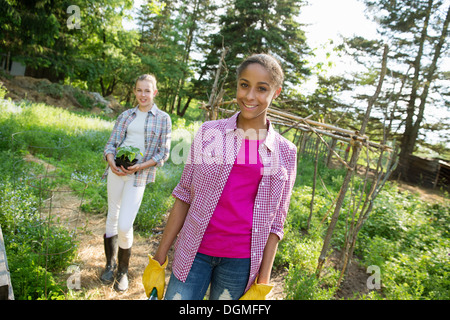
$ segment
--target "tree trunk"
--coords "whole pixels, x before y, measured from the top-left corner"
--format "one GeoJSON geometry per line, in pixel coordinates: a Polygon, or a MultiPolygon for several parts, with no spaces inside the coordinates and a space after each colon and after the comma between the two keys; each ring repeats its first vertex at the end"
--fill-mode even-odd
{"type": "Polygon", "coordinates": [[[307,230],[309,230],[310,226],[311,219],[313,214],[314,202],[316,187],[317,177],[318,163],[319,153],[319,149],[320,139],[318,138],[316,139],[315,152],[315,161],[313,179],[313,186],[312,195],[310,203],[310,213],[307,222],[307,230]]]}
{"type": "Polygon", "coordinates": [[[424,83],[422,92],[419,97],[418,91],[419,85],[419,72],[421,68],[421,61],[424,46],[427,36],[427,30],[432,9],[433,0],[429,0],[427,13],[421,35],[418,53],[414,62],[414,72],[413,85],[408,104],[407,113],[405,124],[405,130],[403,134],[400,147],[401,149],[399,156],[399,165],[394,175],[407,181],[407,174],[409,165],[408,162],[409,156],[413,153],[423,118],[430,85],[435,74],[437,62],[440,56],[443,45],[447,36],[447,32],[450,18],[450,6],[449,6],[438,43],[436,44],[432,62],[428,70],[424,83]],[[420,105],[416,107],[416,99],[420,97],[420,105]],[[414,122],[414,116],[416,116],[416,120],[414,122]]]}
{"type": "MultiPolygon", "coordinates": [[[[333,214],[325,237],[324,242],[318,261],[316,272],[316,276],[319,277],[322,268],[324,264],[334,230],[345,198],[349,183],[354,173],[361,149],[359,141],[352,140],[353,151],[349,165],[337,200],[335,209],[333,214]]],[[[386,72],[388,48],[385,44],[384,50],[380,78],[375,93],[369,100],[367,110],[361,126],[360,135],[364,135],[370,116],[371,110],[375,101],[379,96],[386,72]]]]}
{"type": "MultiPolygon", "coordinates": [[[[180,109],[178,106],[177,111],[177,115],[181,117],[184,117],[186,111],[189,106],[190,103],[193,97],[192,96],[188,96],[188,100],[186,102],[184,106],[180,111],[180,109]]],[[[182,104],[181,103],[181,100],[180,100],[178,105],[182,104]]]]}
{"type": "MultiPolygon", "coordinates": [[[[184,88],[185,80],[187,76],[187,71],[189,59],[195,32],[197,28],[197,18],[199,10],[200,0],[197,0],[194,5],[194,10],[190,19],[192,19],[190,26],[188,30],[188,35],[185,43],[183,61],[184,66],[185,64],[185,69],[183,69],[183,73],[182,77],[178,81],[175,95],[175,99],[173,103],[172,110],[174,105],[177,104],[177,113],[179,116],[182,97],[180,93],[183,88],[184,88]]],[[[184,115],[185,111],[186,113],[187,106],[182,113],[184,115]]]]}

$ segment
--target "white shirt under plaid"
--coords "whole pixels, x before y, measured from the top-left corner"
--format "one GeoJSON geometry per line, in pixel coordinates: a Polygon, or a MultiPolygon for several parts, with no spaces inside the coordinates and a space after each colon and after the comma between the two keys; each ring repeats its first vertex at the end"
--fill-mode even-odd
{"type": "MultiPolygon", "coordinates": [[[[170,151],[172,125],[170,116],[166,113],[162,111],[154,104],[148,113],[146,118],[144,130],[144,136],[145,150],[142,162],[152,159],[157,163],[157,167],[161,166],[168,160],[170,151]]],[[[136,111],[138,107],[130,109],[120,114],[116,122],[110,137],[104,149],[104,158],[109,153],[116,154],[117,150],[121,145],[125,139],[128,126],[136,117],[136,111]]],[[[134,184],[135,187],[142,186],[155,181],[156,167],[150,167],[136,172],[134,184]]],[[[102,177],[106,178],[108,171],[107,167],[102,177]]]]}

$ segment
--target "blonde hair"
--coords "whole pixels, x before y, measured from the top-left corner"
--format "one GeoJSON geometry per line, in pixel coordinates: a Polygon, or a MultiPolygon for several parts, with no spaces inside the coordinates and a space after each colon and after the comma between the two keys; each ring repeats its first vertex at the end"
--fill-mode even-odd
{"type": "Polygon", "coordinates": [[[143,74],[136,79],[135,84],[135,88],[138,81],[149,81],[153,84],[155,91],[157,88],[157,82],[155,76],[151,74],[143,74]]]}

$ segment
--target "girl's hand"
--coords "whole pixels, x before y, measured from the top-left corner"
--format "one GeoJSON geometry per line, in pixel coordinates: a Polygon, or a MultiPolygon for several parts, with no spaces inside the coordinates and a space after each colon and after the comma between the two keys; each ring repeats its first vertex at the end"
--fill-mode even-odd
{"type": "Polygon", "coordinates": [[[266,300],[266,297],[268,293],[272,290],[273,286],[274,285],[258,283],[258,279],[255,279],[255,282],[253,283],[249,289],[239,300],[266,300]]]}
{"type": "Polygon", "coordinates": [[[133,174],[138,171],[141,170],[141,165],[142,164],[138,163],[134,165],[129,167],[126,169],[122,166],[121,165],[121,170],[126,174],[133,174]]]}
{"type": "Polygon", "coordinates": [[[127,174],[125,173],[118,168],[117,167],[114,163],[113,165],[110,164],[111,171],[115,174],[119,176],[124,176],[127,174]]]}
{"type": "Polygon", "coordinates": [[[107,157],[107,161],[112,172],[115,174],[119,176],[124,176],[127,174],[123,172],[119,170],[119,169],[116,165],[114,159],[114,155],[110,154],[108,154],[107,157]]]}

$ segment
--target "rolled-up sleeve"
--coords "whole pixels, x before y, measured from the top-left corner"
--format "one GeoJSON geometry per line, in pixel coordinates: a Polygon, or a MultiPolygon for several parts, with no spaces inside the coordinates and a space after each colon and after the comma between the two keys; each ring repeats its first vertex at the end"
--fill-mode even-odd
{"type": "Polygon", "coordinates": [[[192,196],[194,173],[199,162],[199,155],[201,154],[202,138],[204,125],[202,125],[197,132],[191,145],[182,175],[178,184],[173,190],[172,195],[177,198],[186,203],[191,204],[192,196]]]}
{"type": "Polygon", "coordinates": [[[109,139],[106,144],[104,150],[104,158],[106,161],[106,155],[108,154],[112,154],[115,156],[117,147],[121,141],[121,130],[123,127],[124,117],[125,119],[123,112],[118,118],[116,121],[109,139]]]}
{"type": "Polygon", "coordinates": [[[164,165],[164,163],[169,159],[171,140],[172,124],[170,116],[166,116],[163,122],[158,149],[158,152],[151,158],[158,164],[155,166],[160,167],[164,165]]]}

